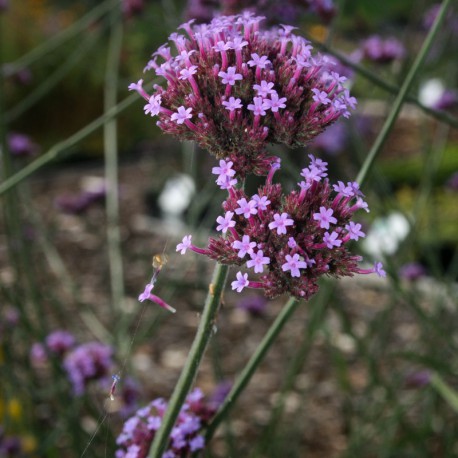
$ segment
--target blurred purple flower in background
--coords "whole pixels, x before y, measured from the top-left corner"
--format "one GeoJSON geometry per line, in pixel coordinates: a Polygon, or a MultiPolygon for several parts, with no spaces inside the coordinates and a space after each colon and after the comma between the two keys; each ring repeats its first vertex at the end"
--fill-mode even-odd
{"type": "Polygon", "coordinates": [[[404,265],[400,268],[399,273],[400,277],[409,281],[414,281],[426,276],[426,270],[424,266],[417,262],[412,262],[404,265]]]}
{"type": "Polygon", "coordinates": [[[45,340],[47,348],[53,353],[61,357],[75,345],[75,339],[73,335],[66,331],[62,330],[56,330],[51,333],[47,336],[45,340]]]}
{"type": "Polygon", "coordinates": [[[458,191],[458,172],[454,172],[447,181],[446,186],[450,189],[454,191],[458,191]]]}
{"type": "Polygon", "coordinates": [[[133,16],[138,15],[142,13],[145,7],[145,3],[144,0],[122,0],[121,6],[123,15],[128,18],[130,18],[133,16]]]}
{"type": "Polygon", "coordinates": [[[431,380],[431,372],[427,370],[421,370],[419,371],[411,372],[406,376],[405,380],[405,384],[406,388],[421,388],[428,385],[431,380]]]}
{"type": "Polygon", "coordinates": [[[63,363],[65,369],[72,384],[74,393],[77,397],[83,394],[88,382],[92,380],[102,379],[108,375],[113,365],[112,361],[113,351],[112,347],[98,342],[90,342],[78,346],[65,356],[63,363]]]}
{"type": "Polygon", "coordinates": [[[402,59],[405,55],[406,51],[403,45],[400,41],[393,37],[385,38],[375,35],[373,35],[364,41],[361,47],[363,57],[377,63],[391,63],[392,61],[402,59]]]}
{"type": "Polygon", "coordinates": [[[32,156],[37,155],[40,149],[38,145],[32,141],[30,137],[24,134],[12,132],[7,135],[7,141],[10,152],[12,154],[15,156],[22,157],[32,156]]]}
{"type": "Polygon", "coordinates": [[[36,342],[31,345],[29,357],[33,367],[38,368],[42,366],[48,362],[48,356],[45,345],[38,342],[36,342]]]}
{"type": "Polygon", "coordinates": [[[79,214],[83,213],[94,204],[100,202],[104,202],[107,191],[107,189],[104,178],[94,177],[88,177],[83,184],[83,189],[80,193],[75,195],[66,194],[57,197],[54,202],[54,206],[63,213],[72,214],[79,214]]]}
{"type": "Polygon", "coordinates": [[[241,309],[245,310],[254,316],[259,316],[264,313],[268,303],[264,296],[258,295],[249,295],[245,296],[238,300],[236,306],[241,309]]]}

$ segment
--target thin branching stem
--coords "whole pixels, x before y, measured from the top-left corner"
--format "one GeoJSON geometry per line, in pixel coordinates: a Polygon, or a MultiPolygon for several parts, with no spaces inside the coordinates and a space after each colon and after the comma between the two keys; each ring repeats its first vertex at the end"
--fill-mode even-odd
{"type": "Polygon", "coordinates": [[[119,7],[120,0],[106,0],[95,7],[77,21],[70,26],[65,28],[59,33],[42,43],[20,58],[13,62],[7,64],[0,69],[5,77],[11,76],[23,69],[28,67],[35,62],[41,59],[71,39],[80,35],[86,29],[110,10],[115,7],[119,7]]]}
{"type": "MultiPolygon", "coordinates": [[[[357,73],[382,89],[392,94],[397,94],[401,91],[399,87],[383,79],[364,66],[353,61],[340,52],[326,44],[313,40],[309,38],[316,47],[335,57],[339,60],[346,66],[353,69],[357,73]]],[[[405,101],[414,104],[425,113],[434,118],[455,128],[458,128],[458,119],[447,112],[434,109],[423,104],[415,97],[411,95],[405,95],[405,101]]]]}
{"type": "MultiPolygon", "coordinates": [[[[112,306],[117,313],[121,312],[122,300],[124,296],[124,287],[119,214],[118,158],[117,122],[115,117],[105,123],[104,130],[105,185],[107,189],[106,198],[107,230],[107,236],[112,306]]],[[[107,60],[105,79],[104,106],[106,114],[116,106],[118,87],[118,81],[120,57],[122,47],[123,27],[120,8],[112,10],[110,19],[111,30],[107,60]]]]}
{"type": "Polygon", "coordinates": [[[245,388],[269,349],[280,332],[296,310],[300,302],[294,298],[290,298],[284,306],[272,325],[267,332],[259,345],[237,379],[230,392],[223,403],[208,427],[206,433],[206,441],[210,440],[220,423],[226,416],[235,403],[238,398],[245,388]]]}
{"type": "Polygon", "coordinates": [[[451,3],[451,0],[444,0],[433,24],[416,58],[405,79],[393,104],[393,106],[382,128],[365,160],[358,174],[356,181],[361,185],[366,180],[376,158],[380,152],[382,147],[391,131],[394,125],[402,106],[406,99],[407,94],[427,55],[445,16],[447,10],[451,3]]]}

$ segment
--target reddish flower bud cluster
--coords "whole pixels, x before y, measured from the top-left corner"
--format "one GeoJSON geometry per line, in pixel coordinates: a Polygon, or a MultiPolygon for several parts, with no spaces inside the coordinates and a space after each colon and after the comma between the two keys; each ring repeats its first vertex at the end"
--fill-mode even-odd
{"type": "MultiPolygon", "coordinates": [[[[209,421],[216,411],[217,405],[213,406],[206,402],[200,389],[194,389],[187,397],[170,436],[170,442],[167,450],[161,457],[170,458],[187,457],[204,448],[205,444],[204,438],[199,432],[209,421]]],[[[116,458],[144,458],[148,455],[149,449],[157,431],[161,425],[164,414],[167,408],[167,403],[162,397],[153,401],[147,406],[138,410],[135,414],[125,422],[122,432],[117,439],[118,449],[115,454],[116,458]]]]}
{"type": "Polygon", "coordinates": [[[358,209],[369,210],[357,183],[338,183],[332,186],[326,177],[327,163],[310,155],[311,164],[302,170],[303,181],[299,183],[299,188],[287,194],[283,192],[281,185],[272,183],[273,174],[279,167],[278,162],[272,169],[264,185],[259,188],[257,194],[249,196],[241,189],[235,188],[227,182],[232,175],[230,162],[220,161],[220,167],[215,167],[213,172],[218,174],[217,184],[228,190],[229,196],[223,204],[225,215],[217,218],[218,228],[224,235],[210,239],[207,249],[201,249],[192,245],[190,236],[186,236],[176,249],[183,254],[189,249],[208,256],[223,264],[236,265],[246,264],[247,268],[261,275],[258,281],[249,281],[247,273],[238,272],[236,281],[232,281],[232,288],[240,293],[245,287],[262,288],[269,299],[287,293],[297,298],[308,299],[318,291],[318,278],[323,275],[334,277],[351,276],[356,273],[376,273],[381,276],[386,276],[380,263],[370,269],[361,269],[358,264],[362,257],[353,255],[348,248],[348,242],[366,236],[361,230],[361,225],[351,220],[358,209]]]}
{"type": "Polygon", "coordinates": [[[240,15],[219,17],[204,25],[192,25],[192,20],[180,27],[186,31],[187,36],[175,33],[170,36],[178,55],[173,56],[170,47],[163,45],[154,54],[144,70],[154,69],[156,74],[164,77],[167,81],[166,88],[156,85],[152,96],[143,89],[143,80],[129,86],[129,90],[136,90],[148,101],[144,113],[159,117],[158,127],[182,140],[193,140],[218,158],[230,157],[238,175],[243,177],[250,173],[267,174],[273,159],[267,153],[267,144],[285,144],[291,147],[303,146],[342,116],[348,117],[357,102],[342,85],[345,79],[332,70],[333,61],[324,56],[313,56],[311,44],[302,37],[294,35],[290,26],[264,31],[260,29],[261,18],[249,13],[240,15]]]}

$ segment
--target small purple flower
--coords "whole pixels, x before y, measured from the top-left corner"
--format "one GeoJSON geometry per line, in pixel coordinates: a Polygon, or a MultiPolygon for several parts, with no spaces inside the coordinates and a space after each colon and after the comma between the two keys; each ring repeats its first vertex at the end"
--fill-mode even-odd
{"type": "Polygon", "coordinates": [[[334,231],[330,234],[326,231],[325,234],[323,238],[323,242],[326,244],[327,248],[331,249],[334,247],[340,247],[342,242],[342,241],[338,239],[338,234],[334,231]]]}
{"type": "Polygon", "coordinates": [[[254,53],[250,55],[252,59],[247,62],[247,64],[251,67],[255,66],[262,69],[265,69],[267,65],[271,63],[267,56],[259,56],[258,54],[254,53]]]}
{"type": "Polygon", "coordinates": [[[269,199],[265,196],[260,197],[259,195],[255,194],[254,196],[253,194],[252,200],[254,200],[256,202],[258,210],[263,211],[267,210],[267,205],[269,205],[271,203],[269,199]]]}
{"type": "Polygon", "coordinates": [[[253,103],[248,105],[247,108],[248,110],[253,111],[254,115],[259,116],[263,116],[267,115],[265,110],[269,108],[266,100],[261,97],[254,97],[253,99],[253,103]]]}
{"type": "Polygon", "coordinates": [[[243,274],[239,271],[236,275],[237,280],[233,281],[231,284],[232,290],[236,290],[239,293],[246,287],[249,285],[248,277],[247,273],[243,274]]]}
{"type": "Polygon", "coordinates": [[[243,39],[243,38],[236,36],[233,40],[228,43],[230,47],[230,49],[232,49],[236,51],[241,51],[244,47],[248,45],[248,41],[244,40],[243,39]]]}
{"type": "Polygon", "coordinates": [[[256,91],[258,96],[264,98],[268,97],[271,94],[276,94],[276,92],[273,88],[275,83],[269,82],[264,81],[266,80],[262,80],[259,85],[257,84],[253,85],[253,89],[256,91]]]}
{"type": "Polygon", "coordinates": [[[244,198],[237,200],[239,207],[235,209],[235,213],[238,215],[242,215],[246,218],[250,218],[251,215],[253,215],[257,214],[256,203],[256,201],[252,200],[248,201],[244,198]]]}
{"type": "Polygon", "coordinates": [[[242,237],[242,241],[238,240],[235,240],[232,245],[234,249],[239,250],[238,255],[238,257],[243,258],[247,254],[251,254],[256,246],[256,242],[252,242],[251,243],[250,238],[247,234],[242,237]]]}
{"type": "Polygon", "coordinates": [[[360,237],[365,237],[365,233],[361,231],[361,224],[350,221],[345,227],[345,228],[348,232],[350,239],[357,241],[360,237]]]}
{"type": "Polygon", "coordinates": [[[312,91],[314,95],[313,94],[313,99],[316,103],[326,105],[330,103],[331,103],[331,101],[328,97],[328,93],[324,91],[320,91],[319,89],[313,88],[312,91]]]}
{"type": "Polygon", "coordinates": [[[219,180],[223,181],[226,177],[231,178],[236,174],[235,170],[232,169],[233,163],[232,161],[219,160],[219,167],[213,167],[212,169],[212,173],[216,175],[219,175],[218,180],[219,180]]]}
{"type": "Polygon", "coordinates": [[[351,187],[346,185],[341,181],[337,181],[339,182],[333,186],[334,191],[341,194],[346,197],[350,197],[353,196],[353,191],[351,187]]]}
{"type": "Polygon", "coordinates": [[[152,291],[154,287],[154,285],[149,283],[149,284],[146,285],[144,291],[139,295],[138,299],[140,302],[144,302],[144,301],[149,299],[152,291]]]}
{"type": "Polygon", "coordinates": [[[161,96],[159,95],[154,95],[149,98],[149,103],[144,106],[144,110],[145,114],[149,114],[152,116],[156,116],[160,113],[161,103],[161,96]]]}
{"type": "Polygon", "coordinates": [[[386,273],[384,269],[383,270],[383,265],[381,262],[377,262],[374,264],[374,268],[373,271],[380,277],[386,277],[386,273]]]}
{"type": "Polygon", "coordinates": [[[293,237],[290,237],[288,240],[288,247],[293,248],[294,248],[298,245],[297,244],[293,237]]]}
{"type": "Polygon", "coordinates": [[[139,302],[143,302],[146,300],[148,300],[155,303],[166,310],[172,313],[176,313],[176,309],[171,306],[168,304],[161,298],[155,295],[151,292],[154,288],[154,281],[153,283],[149,283],[145,286],[144,291],[140,294],[138,298],[139,302]]]}
{"type": "Polygon", "coordinates": [[[257,273],[262,273],[264,269],[263,265],[267,265],[271,262],[269,258],[264,256],[263,254],[263,250],[258,250],[255,254],[253,251],[250,255],[252,259],[247,262],[247,267],[250,268],[254,267],[254,272],[257,273]]]}
{"type": "Polygon", "coordinates": [[[235,98],[231,96],[228,101],[224,101],[221,103],[225,106],[226,110],[228,110],[231,112],[237,109],[239,109],[243,108],[243,106],[240,98],[235,98]]]}
{"type": "Polygon", "coordinates": [[[294,277],[300,277],[300,273],[299,269],[302,268],[304,269],[308,267],[306,262],[301,260],[298,254],[297,253],[292,256],[288,255],[285,256],[286,263],[282,264],[282,269],[284,272],[289,271],[291,272],[291,276],[294,277]]]}
{"type": "Polygon", "coordinates": [[[188,68],[185,68],[180,71],[180,75],[179,79],[186,80],[190,79],[193,75],[197,73],[197,69],[198,67],[194,65],[193,65],[188,68]]]}
{"type": "Polygon", "coordinates": [[[216,227],[217,231],[221,231],[225,234],[229,228],[233,228],[234,227],[236,223],[231,219],[234,215],[234,213],[230,211],[227,211],[224,217],[220,216],[219,216],[216,221],[220,224],[216,227]]]}
{"type": "Polygon", "coordinates": [[[242,75],[238,73],[236,73],[236,67],[228,67],[227,72],[221,71],[217,75],[222,79],[222,83],[224,84],[228,84],[232,86],[234,86],[236,81],[244,79],[242,75]]]}
{"type": "Polygon", "coordinates": [[[302,169],[301,174],[305,179],[306,183],[310,183],[314,181],[318,182],[322,180],[320,179],[328,175],[320,169],[312,165],[309,167],[305,167],[307,168],[302,169]]]}
{"type": "Polygon", "coordinates": [[[186,109],[184,106],[180,106],[178,109],[177,113],[173,113],[171,116],[171,120],[176,122],[178,124],[182,124],[187,120],[192,118],[192,108],[190,107],[186,109]]]}
{"type": "Polygon", "coordinates": [[[264,99],[266,109],[271,109],[272,112],[276,113],[281,108],[286,108],[286,104],[284,102],[288,101],[285,97],[279,98],[278,94],[276,92],[272,94],[271,93],[270,99],[264,99]]]}
{"type": "Polygon", "coordinates": [[[321,205],[319,213],[315,213],[313,214],[313,218],[314,220],[319,221],[320,227],[320,228],[325,229],[329,229],[330,225],[331,224],[335,224],[337,223],[337,219],[331,215],[333,215],[333,210],[329,208],[329,210],[322,206],[321,205]]]}
{"type": "Polygon", "coordinates": [[[295,222],[287,216],[290,216],[286,213],[282,213],[281,215],[277,214],[273,214],[274,220],[273,222],[269,223],[269,229],[274,230],[272,229],[277,229],[277,234],[279,235],[288,233],[287,232],[287,226],[292,226],[295,222]]]}
{"type": "Polygon", "coordinates": [[[187,249],[191,247],[192,243],[191,241],[192,237],[192,235],[187,235],[183,237],[182,242],[177,245],[176,250],[176,251],[180,251],[180,254],[184,255],[186,253],[187,249]]]}

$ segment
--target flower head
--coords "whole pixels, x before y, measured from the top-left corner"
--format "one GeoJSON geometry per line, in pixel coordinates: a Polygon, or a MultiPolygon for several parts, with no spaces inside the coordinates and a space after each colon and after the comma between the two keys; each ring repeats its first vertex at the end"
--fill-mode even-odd
{"type": "Polygon", "coordinates": [[[78,346],[66,355],[63,362],[64,367],[71,382],[73,387],[74,394],[78,397],[82,395],[89,381],[103,378],[109,374],[113,365],[112,357],[113,353],[113,349],[109,346],[96,342],[90,342],[78,346]]]}
{"type": "MultiPolygon", "coordinates": [[[[205,447],[205,438],[199,431],[206,426],[216,411],[214,404],[205,400],[202,393],[198,388],[189,393],[182,407],[175,424],[171,432],[169,445],[162,457],[174,458],[178,456],[189,456],[205,447]]],[[[162,423],[167,406],[167,402],[161,398],[157,398],[144,407],[138,410],[124,423],[123,428],[116,441],[118,448],[116,458],[146,458],[153,440],[162,423]]]]}
{"type": "Polygon", "coordinates": [[[240,15],[215,17],[209,24],[186,23],[182,27],[186,34],[171,34],[172,46],[161,46],[148,64],[146,70],[152,69],[166,80],[163,86],[155,85],[153,94],[147,94],[142,87],[142,81],[130,85],[130,89],[138,91],[148,102],[144,109],[146,114],[159,117],[158,126],[165,132],[184,140],[193,140],[219,159],[227,158],[234,162],[234,169],[242,178],[249,173],[267,174],[273,159],[267,150],[268,144],[284,144],[291,147],[303,146],[342,116],[347,116],[356,103],[345,91],[342,78],[330,66],[334,63],[325,56],[313,56],[311,44],[303,38],[294,34],[289,26],[268,30],[262,28],[262,18],[246,12],[240,15]]]}
{"type": "MultiPolygon", "coordinates": [[[[354,221],[354,214],[363,207],[358,203],[362,192],[356,183],[338,184],[334,185],[325,177],[284,193],[280,184],[273,184],[268,175],[263,186],[259,187],[256,194],[249,196],[243,189],[231,188],[223,205],[227,216],[218,218],[218,231],[226,227],[226,231],[210,240],[205,254],[220,263],[237,266],[244,265],[260,278],[248,280],[248,274],[238,273],[232,284],[233,290],[240,291],[246,288],[262,289],[268,299],[286,293],[300,299],[308,299],[318,291],[318,279],[323,275],[336,277],[375,273],[383,276],[383,268],[378,264],[370,269],[362,269],[359,265],[361,257],[350,252],[350,241],[364,236],[361,224],[354,221]],[[256,207],[249,205],[252,201],[256,207]]],[[[308,170],[316,170],[318,175],[325,174],[327,163],[311,155],[308,170]]]]}

